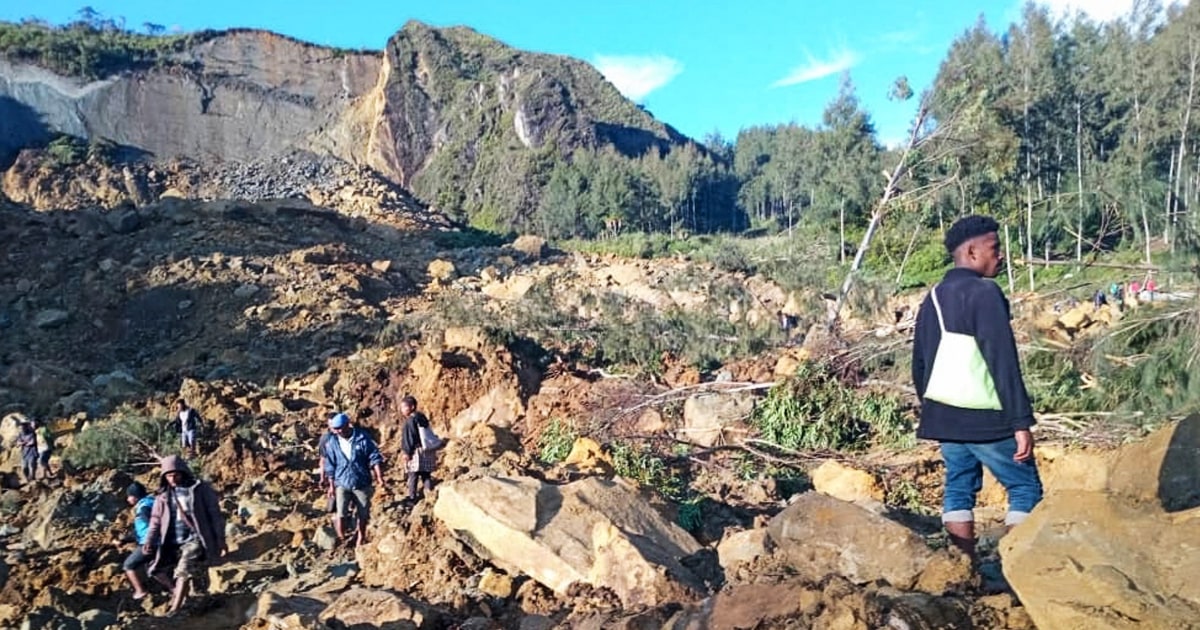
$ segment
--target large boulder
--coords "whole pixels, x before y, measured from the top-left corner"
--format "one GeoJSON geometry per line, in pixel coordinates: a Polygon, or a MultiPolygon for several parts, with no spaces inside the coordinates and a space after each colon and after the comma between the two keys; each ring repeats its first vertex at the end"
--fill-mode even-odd
{"type": "Polygon", "coordinates": [[[451,420],[451,435],[457,438],[466,438],[476,424],[484,423],[500,428],[510,428],[524,413],[525,409],[519,388],[515,383],[503,383],[494,387],[451,420]]]}
{"type": "Polygon", "coordinates": [[[840,575],[857,584],[883,580],[900,589],[917,589],[936,594],[966,585],[971,579],[969,560],[964,555],[945,550],[932,550],[920,536],[903,526],[871,511],[817,492],[809,492],[802,495],[769,522],[769,537],[776,547],[775,556],[784,560],[805,579],[818,581],[830,574],[840,575]]]}
{"type": "Polygon", "coordinates": [[[685,402],[683,412],[683,423],[679,431],[679,438],[701,446],[710,447],[726,440],[727,436],[739,425],[743,425],[754,410],[755,400],[753,394],[747,393],[724,394],[720,393],[708,393],[690,397],[685,402]]]}
{"type": "Polygon", "coordinates": [[[557,487],[528,477],[486,476],[456,480],[441,486],[433,513],[478,553],[509,574],[523,573],[564,596],[573,584],[581,583],[611,589],[626,606],[651,606],[670,601],[694,599],[705,593],[704,583],[679,561],[701,549],[691,536],[653,510],[636,492],[617,482],[591,477],[557,487]]]}
{"type": "Polygon", "coordinates": [[[210,590],[215,593],[224,593],[249,584],[273,581],[288,576],[287,567],[281,563],[251,561],[247,562],[225,563],[208,568],[210,590]]]}
{"type": "Polygon", "coordinates": [[[254,620],[259,621],[272,630],[307,630],[318,626],[318,618],[331,601],[332,596],[317,594],[283,594],[270,589],[262,592],[258,599],[254,614],[254,620]]]}
{"type": "Polygon", "coordinates": [[[394,630],[442,628],[441,615],[434,609],[402,594],[381,590],[354,588],[338,596],[320,615],[319,620],[331,627],[352,628],[374,628],[394,630]]]}
{"type": "Polygon", "coordinates": [[[1134,628],[1195,628],[1200,615],[1200,507],[1200,416],[1192,416],[1118,452],[1107,474],[1108,486],[1105,490],[1052,490],[1026,521],[1003,539],[1000,548],[1006,577],[1039,627],[1134,628]]]}
{"type": "Polygon", "coordinates": [[[841,500],[856,503],[864,504],[881,503],[884,499],[884,491],[874,474],[842,464],[835,460],[828,460],[809,473],[815,490],[841,500]]]}

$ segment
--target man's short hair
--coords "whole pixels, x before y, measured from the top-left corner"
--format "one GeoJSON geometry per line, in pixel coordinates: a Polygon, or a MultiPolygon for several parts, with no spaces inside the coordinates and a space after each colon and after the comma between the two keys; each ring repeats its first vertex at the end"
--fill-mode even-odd
{"type": "Polygon", "coordinates": [[[946,232],[944,238],[944,244],[948,252],[952,254],[964,243],[974,238],[999,231],[999,223],[990,216],[980,215],[968,215],[957,220],[946,232]]]}
{"type": "Polygon", "coordinates": [[[402,398],[401,403],[406,404],[414,409],[417,408],[417,401],[414,397],[410,395],[406,395],[406,396],[402,398]]]}

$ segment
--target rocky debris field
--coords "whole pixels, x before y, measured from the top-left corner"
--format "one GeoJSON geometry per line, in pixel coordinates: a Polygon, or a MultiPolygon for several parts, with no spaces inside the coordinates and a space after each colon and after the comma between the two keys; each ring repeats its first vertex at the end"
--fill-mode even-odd
{"type": "MultiPolygon", "coordinates": [[[[469,243],[434,214],[421,220],[335,191],[329,200],[206,201],[168,196],[146,203],[87,204],[66,212],[0,202],[0,439],[13,444],[17,413],[48,420],[58,436],[57,478],[21,485],[14,448],[0,461],[0,625],[33,628],[162,628],[165,593],[135,603],[120,568],[131,518],[121,493],[134,478],[155,487],[152,456],[175,439],[164,427],[174,398],[185,397],[206,420],[196,467],[221,493],[232,554],[209,571],[202,590],[172,628],[921,628],[1194,627],[1198,606],[1193,539],[1200,418],[1188,419],[1114,453],[1042,445],[1038,457],[1049,498],[1028,523],[1000,540],[1005,493],[989,478],[980,496],[985,566],[980,574],[938,534],[940,461],[928,445],[900,453],[814,458],[803,476],[786,481],[745,472],[771,463],[728,448],[753,432],[747,421],[769,383],[846,340],[806,333],[799,344],[774,330],[773,312],[821,311],[821,297],[787,292],[762,277],[727,273],[690,260],[640,261],[558,253],[533,236],[502,246],[469,243]],[[410,510],[402,506],[401,472],[388,467],[388,486],[377,491],[369,544],[357,550],[337,546],[316,480],[315,444],[330,410],[343,409],[377,439],[389,465],[399,459],[398,397],[413,393],[449,445],[440,455],[435,492],[410,510]],[[703,372],[685,359],[666,357],[653,381],[597,369],[587,348],[604,319],[635,312],[715,316],[741,336],[762,330],[762,351],[703,372]],[[662,453],[694,459],[693,504],[665,497],[662,458],[620,446],[633,439],[668,445],[662,453]],[[78,467],[60,455],[97,435],[123,445],[123,465],[78,467]],[[546,439],[563,420],[598,438],[560,438],[570,453],[550,464],[543,456],[546,439]],[[121,428],[134,419],[159,427],[154,444],[121,428]]],[[[872,337],[903,335],[912,305],[897,304],[895,320],[854,324],[872,337]]],[[[238,178],[269,178],[269,166],[247,165],[238,178]]],[[[1086,324],[1058,319],[1046,326],[1087,331],[1101,316],[1086,324]]]]}
{"type": "Polygon", "coordinates": [[[428,210],[405,190],[364,167],[352,165],[332,157],[300,152],[250,161],[194,163],[186,160],[141,160],[118,162],[92,156],[64,166],[42,149],[27,149],[21,152],[2,177],[2,191],[10,200],[42,210],[65,210],[146,206],[165,198],[205,200],[234,199],[250,202],[287,199],[308,201],[348,216],[377,219],[409,229],[446,230],[452,225],[443,215],[428,210]]]}

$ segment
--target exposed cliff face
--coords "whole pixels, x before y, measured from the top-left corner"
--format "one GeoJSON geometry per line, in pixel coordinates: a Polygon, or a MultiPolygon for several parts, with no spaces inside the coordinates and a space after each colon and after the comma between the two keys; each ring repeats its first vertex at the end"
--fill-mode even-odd
{"type": "Polygon", "coordinates": [[[518,208],[536,203],[546,159],[584,148],[611,146],[630,156],[687,140],[627,100],[590,65],[567,57],[522,52],[466,28],[435,29],[412,21],[391,38],[382,54],[336,51],[263,31],[232,31],[207,37],[170,57],[170,64],[93,81],[64,77],[38,66],[0,61],[0,164],[10,163],[20,148],[46,141],[54,133],[111,140],[162,159],[249,161],[305,151],[373,167],[388,179],[413,189],[424,201],[467,217],[491,207],[518,208]]]}
{"type": "Polygon", "coordinates": [[[238,161],[312,147],[349,158],[355,139],[340,131],[338,121],[351,102],[369,92],[379,72],[380,60],[376,55],[359,53],[339,54],[267,32],[239,31],[212,38],[177,56],[179,66],[127,74],[91,82],[56,75],[42,68],[0,60],[0,114],[13,114],[17,123],[0,130],[0,156],[12,157],[14,151],[56,131],[85,138],[102,137],[143,150],[158,157],[184,157],[238,161]]]}
{"type": "Polygon", "coordinates": [[[388,41],[375,103],[368,162],[432,203],[472,215],[489,207],[536,204],[538,175],[548,154],[566,155],[579,148],[598,148],[609,144],[626,155],[638,155],[654,147],[664,149],[687,140],[620,95],[591,65],[567,57],[518,51],[467,28],[435,29],[412,21],[388,41]]]}

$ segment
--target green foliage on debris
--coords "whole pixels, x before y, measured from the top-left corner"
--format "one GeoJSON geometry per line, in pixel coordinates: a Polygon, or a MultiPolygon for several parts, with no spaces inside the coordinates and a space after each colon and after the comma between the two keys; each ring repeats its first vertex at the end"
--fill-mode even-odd
{"type": "Polygon", "coordinates": [[[575,428],[568,423],[556,418],[549,423],[538,437],[538,459],[545,464],[553,464],[563,461],[569,454],[575,441],[579,436],[575,428]]]}
{"type": "Polygon", "coordinates": [[[124,468],[136,464],[157,462],[160,457],[170,454],[178,454],[178,439],[171,422],[153,418],[131,408],[121,407],[107,419],[97,421],[78,433],[63,455],[67,462],[77,468],[124,468]]]}
{"type": "Polygon", "coordinates": [[[764,440],[785,449],[798,451],[821,450],[860,450],[874,443],[903,447],[913,444],[913,431],[904,400],[896,395],[859,388],[843,380],[831,364],[823,362],[803,362],[796,374],[773,388],[755,410],[750,421],[764,440]]]}

